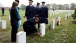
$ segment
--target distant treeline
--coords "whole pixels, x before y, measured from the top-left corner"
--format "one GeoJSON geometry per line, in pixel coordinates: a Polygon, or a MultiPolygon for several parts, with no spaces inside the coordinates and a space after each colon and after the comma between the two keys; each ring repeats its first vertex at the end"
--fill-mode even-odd
{"type": "MultiPolygon", "coordinates": [[[[71,4],[64,4],[63,6],[62,4],[56,4],[54,3],[54,4],[46,4],[47,7],[48,7],[49,10],[74,10],[76,8],[76,4],[75,3],[71,3],[71,4]]],[[[20,6],[19,8],[22,10],[25,10],[26,7],[26,5],[22,4],[20,6]]],[[[5,9],[9,10],[10,7],[5,7],[5,9]]],[[[36,7],[36,4],[33,4],[36,7]]],[[[0,8],[3,6],[0,6],[0,8]]],[[[41,7],[41,5],[40,6],[41,7]]],[[[1,5],[1,4],[0,4],[1,5]]]]}
{"type": "MultiPolygon", "coordinates": [[[[75,3],[67,4],[61,5],[63,4],[57,4],[53,3],[55,4],[47,4],[45,5],[49,8],[47,9],[54,10],[52,9],[57,10],[74,10],[76,8],[76,4],[75,3]]],[[[20,7],[23,11],[25,9],[26,5],[22,4],[21,5],[20,7]]],[[[36,4],[32,4],[35,6],[36,6],[36,4]]],[[[40,6],[41,6],[41,5],[40,4],[40,6]]]]}

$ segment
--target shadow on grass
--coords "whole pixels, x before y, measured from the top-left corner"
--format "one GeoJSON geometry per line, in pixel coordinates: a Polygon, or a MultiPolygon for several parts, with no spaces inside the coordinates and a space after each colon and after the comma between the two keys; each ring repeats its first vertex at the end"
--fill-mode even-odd
{"type": "Polygon", "coordinates": [[[76,21],[70,21],[74,24],[76,24],[76,21]]]}

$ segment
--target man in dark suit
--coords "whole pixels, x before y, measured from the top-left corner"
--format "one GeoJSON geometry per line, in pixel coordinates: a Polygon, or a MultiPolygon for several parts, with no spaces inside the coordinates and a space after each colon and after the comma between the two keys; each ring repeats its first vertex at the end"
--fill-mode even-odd
{"type": "MultiPolygon", "coordinates": [[[[40,18],[40,6],[39,8],[40,3],[37,3],[36,12],[36,17],[40,18]]],[[[40,27],[40,20],[38,23],[38,30],[40,27]]]]}
{"type": "Polygon", "coordinates": [[[39,18],[37,17],[35,18],[31,18],[24,22],[23,24],[23,28],[26,33],[26,35],[30,35],[32,33],[38,33],[40,36],[40,34],[37,30],[35,25],[39,20],[39,18]]]}
{"type": "Polygon", "coordinates": [[[4,7],[2,7],[2,16],[4,16],[4,11],[5,11],[4,7]]]}
{"type": "Polygon", "coordinates": [[[42,6],[40,10],[40,19],[41,23],[49,24],[48,23],[48,9],[45,5],[45,2],[42,2],[42,6]]]}
{"type": "Polygon", "coordinates": [[[26,6],[26,11],[25,9],[26,13],[25,11],[25,16],[27,19],[27,20],[31,18],[35,18],[35,13],[36,15],[35,11],[35,7],[32,5],[33,1],[31,0],[29,0],[29,4],[30,5],[26,6]]]}

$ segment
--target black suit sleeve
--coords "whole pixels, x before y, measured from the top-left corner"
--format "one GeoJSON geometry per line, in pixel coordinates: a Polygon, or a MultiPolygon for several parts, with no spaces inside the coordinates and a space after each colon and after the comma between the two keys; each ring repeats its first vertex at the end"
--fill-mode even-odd
{"type": "Polygon", "coordinates": [[[35,23],[33,21],[29,21],[29,25],[30,23],[29,27],[30,27],[35,31],[33,32],[38,32],[35,26],[35,23]]]}
{"type": "Polygon", "coordinates": [[[34,6],[34,18],[36,14],[36,8],[34,6]]]}

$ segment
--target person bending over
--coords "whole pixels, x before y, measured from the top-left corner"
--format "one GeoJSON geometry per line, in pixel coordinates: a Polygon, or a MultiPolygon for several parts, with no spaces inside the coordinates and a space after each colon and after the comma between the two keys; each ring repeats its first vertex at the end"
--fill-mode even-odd
{"type": "Polygon", "coordinates": [[[27,36],[33,33],[38,33],[39,37],[40,36],[42,35],[37,31],[35,24],[39,21],[39,18],[37,17],[35,18],[31,18],[23,23],[23,28],[26,33],[27,36]]]}

